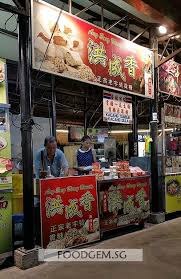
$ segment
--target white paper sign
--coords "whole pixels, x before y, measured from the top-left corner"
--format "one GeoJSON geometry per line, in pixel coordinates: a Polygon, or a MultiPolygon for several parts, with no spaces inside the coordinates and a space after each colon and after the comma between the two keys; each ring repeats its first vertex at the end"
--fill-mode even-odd
{"type": "Polygon", "coordinates": [[[104,91],[103,94],[103,121],[108,122],[124,124],[132,124],[132,98],[128,96],[122,95],[117,93],[113,93],[109,91],[104,91]]]}

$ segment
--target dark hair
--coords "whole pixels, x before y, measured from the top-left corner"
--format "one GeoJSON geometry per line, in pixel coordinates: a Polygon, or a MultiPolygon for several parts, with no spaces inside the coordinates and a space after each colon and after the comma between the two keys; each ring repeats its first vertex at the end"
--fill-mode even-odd
{"type": "Polygon", "coordinates": [[[56,138],[53,136],[48,136],[45,138],[44,145],[46,147],[48,143],[57,143],[56,138]]]}
{"type": "Polygon", "coordinates": [[[87,140],[91,140],[90,136],[86,135],[82,137],[81,142],[85,142],[87,140]]]}

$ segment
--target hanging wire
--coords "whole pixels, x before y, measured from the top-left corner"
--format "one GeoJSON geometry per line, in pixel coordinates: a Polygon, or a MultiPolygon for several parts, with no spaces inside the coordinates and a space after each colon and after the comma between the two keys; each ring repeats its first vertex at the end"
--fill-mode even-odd
{"type": "Polygon", "coordinates": [[[17,30],[18,24],[18,19],[15,14],[12,14],[5,22],[4,26],[5,30],[9,31],[14,32],[17,30]],[[16,25],[14,29],[13,30],[9,30],[7,27],[7,25],[11,18],[13,18],[14,17],[16,21],[16,25]]]}
{"type": "Polygon", "coordinates": [[[56,29],[61,15],[65,4],[63,2],[62,7],[60,11],[55,24],[54,27],[53,31],[50,38],[48,42],[48,45],[47,46],[42,60],[41,63],[40,67],[36,76],[36,80],[34,81],[37,81],[39,74],[41,70],[42,65],[45,60],[48,49],[52,39],[55,31],[56,29]]]}

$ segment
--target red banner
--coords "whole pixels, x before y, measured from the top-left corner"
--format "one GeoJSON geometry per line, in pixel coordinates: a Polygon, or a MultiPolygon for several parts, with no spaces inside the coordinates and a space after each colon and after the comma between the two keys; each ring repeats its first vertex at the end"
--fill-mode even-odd
{"type": "Polygon", "coordinates": [[[94,176],[84,176],[80,177],[72,177],[40,180],[40,201],[41,215],[42,237],[42,248],[61,249],[83,244],[94,241],[99,240],[100,236],[99,229],[99,224],[97,200],[97,191],[96,180],[94,176]]]}
{"type": "Polygon", "coordinates": [[[107,231],[121,227],[127,225],[134,223],[139,223],[148,217],[150,212],[149,209],[149,177],[140,177],[136,178],[129,178],[121,179],[110,181],[100,181],[98,185],[100,206],[100,225],[101,231],[107,231]]]}
{"type": "Polygon", "coordinates": [[[91,83],[105,87],[118,90],[121,92],[125,92],[153,98],[153,55],[152,51],[122,38],[72,15],[44,2],[40,1],[36,2],[34,0],[33,4],[32,13],[33,63],[34,68],[66,77],[91,83]]]}
{"type": "Polygon", "coordinates": [[[159,69],[159,91],[168,94],[173,95],[179,97],[181,97],[181,64],[179,64],[172,60],[169,60],[169,61],[163,64],[159,69]]]}

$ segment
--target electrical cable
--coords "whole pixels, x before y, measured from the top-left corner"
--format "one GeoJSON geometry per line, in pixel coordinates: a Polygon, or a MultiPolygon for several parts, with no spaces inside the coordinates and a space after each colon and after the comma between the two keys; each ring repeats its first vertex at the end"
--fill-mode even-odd
{"type": "Polygon", "coordinates": [[[36,80],[34,81],[37,81],[39,74],[41,70],[42,65],[45,59],[49,46],[53,37],[54,33],[56,29],[61,15],[63,10],[64,4],[64,2],[62,6],[62,7],[59,13],[58,17],[54,26],[54,28],[50,38],[48,42],[48,45],[47,46],[42,60],[41,63],[40,67],[36,76],[36,80]]]}
{"type": "Polygon", "coordinates": [[[13,14],[5,21],[5,25],[4,23],[5,30],[9,31],[14,32],[17,30],[18,24],[18,20],[15,14],[13,14]],[[13,18],[14,17],[16,21],[16,25],[14,29],[13,30],[9,30],[7,27],[7,24],[11,18],[13,18]]]}

